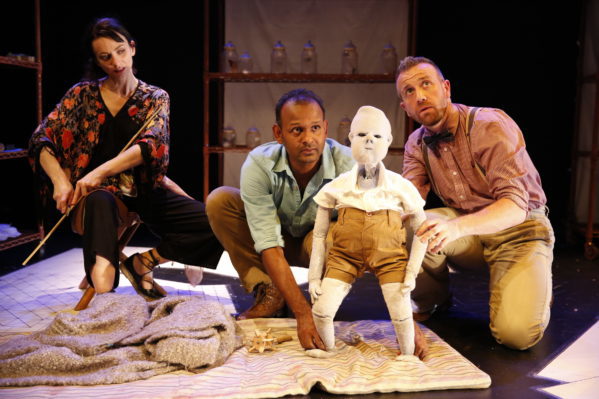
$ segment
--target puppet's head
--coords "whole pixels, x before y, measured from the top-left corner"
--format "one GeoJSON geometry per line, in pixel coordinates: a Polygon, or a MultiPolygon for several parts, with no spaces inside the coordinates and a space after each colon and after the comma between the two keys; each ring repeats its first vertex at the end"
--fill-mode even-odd
{"type": "Polygon", "coordinates": [[[353,158],[360,164],[367,164],[374,165],[383,160],[392,141],[391,126],[389,121],[383,111],[371,106],[362,106],[358,110],[352,121],[349,136],[351,142],[352,154],[353,158]]]}

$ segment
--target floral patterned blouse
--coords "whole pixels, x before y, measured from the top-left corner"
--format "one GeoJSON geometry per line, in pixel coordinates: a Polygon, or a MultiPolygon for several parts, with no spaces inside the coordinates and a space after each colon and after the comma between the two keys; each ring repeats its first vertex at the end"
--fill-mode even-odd
{"type": "MultiPolygon", "coordinates": [[[[108,110],[101,99],[99,81],[82,81],[70,88],[55,109],[45,118],[32,135],[29,145],[29,159],[34,171],[44,173],[39,164],[40,149],[47,146],[57,159],[73,185],[87,173],[87,169],[101,134],[108,134],[102,127],[107,117],[108,110]]],[[[155,118],[140,134],[132,145],[138,144],[141,148],[144,162],[133,171],[126,171],[106,179],[102,186],[116,194],[122,194],[119,184],[123,174],[136,175],[135,184],[141,185],[142,190],[155,188],[159,185],[167,170],[169,158],[169,97],[166,91],[139,80],[137,88],[125,105],[127,113],[137,127],[141,127],[154,110],[160,107],[160,111],[155,118]]],[[[131,132],[131,138],[135,132],[131,132]]]]}

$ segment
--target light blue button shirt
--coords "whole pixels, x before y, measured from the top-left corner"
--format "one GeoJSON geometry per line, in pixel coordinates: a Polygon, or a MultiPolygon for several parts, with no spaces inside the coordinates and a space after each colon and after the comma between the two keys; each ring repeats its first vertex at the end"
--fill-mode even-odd
{"type": "Polygon", "coordinates": [[[287,159],[286,152],[283,145],[276,142],[270,142],[259,146],[250,152],[242,167],[240,189],[248,223],[257,253],[272,247],[285,246],[281,231],[281,225],[292,237],[302,237],[313,228],[317,207],[313,198],[321,187],[342,173],[351,169],[354,164],[350,148],[342,145],[331,139],[326,139],[320,168],[309,182],[302,196],[287,159]]]}

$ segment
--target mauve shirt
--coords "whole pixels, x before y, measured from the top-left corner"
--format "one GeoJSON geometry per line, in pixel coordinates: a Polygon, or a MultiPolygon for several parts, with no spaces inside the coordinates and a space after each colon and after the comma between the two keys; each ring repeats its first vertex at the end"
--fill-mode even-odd
{"type": "MultiPolygon", "coordinates": [[[[466,138],[467,118],[470,107],[459,104],[454,104],[459,110],[459,120],[454,142],[438,142],[439,158],[431,150],[427,150],[432,176],[440,194],[449,206],[465,213],[475,212],[502,198],[508,198],[525,211],[534,210],[546,204],[546,197],[542,188],[540,176],[527,152],[523,135],[516,123],[502,110],[490,108],[480,108],[475,117],[470,134],[471,152],[466,138]],[[477,168],[475,162],[485,171],[484,177],[477,168]]],[[[421,144],[422,138],[433,133],[421,126],[409,136],[405,149],[402,175],[416,186],[422,197],[426,199],[431,185],[425,166],[421,144]]]]}

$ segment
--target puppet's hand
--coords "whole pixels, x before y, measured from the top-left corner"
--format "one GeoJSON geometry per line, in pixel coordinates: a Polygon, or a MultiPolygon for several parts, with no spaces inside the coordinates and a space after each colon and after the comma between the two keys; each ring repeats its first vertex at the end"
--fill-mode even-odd
{"type": "Polygon", "coordinates": [[[415,279],[410,277],[411,276],[406,276],[406,277],[403,283],[401,283],[401,290],[402,294],[409,294],[415,287],[415,279]]]}
{"type": "Polygon", "coordinates": [[[319,279],[312,279],[314,280],[309,280],[309,291],[311,299],[311,302],[314,304],[316,300],[322,293],[321,284],[321,280],[319,279]]]}

